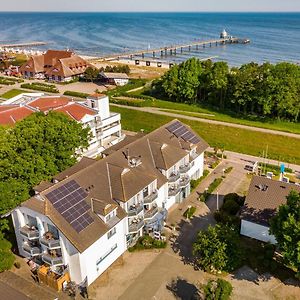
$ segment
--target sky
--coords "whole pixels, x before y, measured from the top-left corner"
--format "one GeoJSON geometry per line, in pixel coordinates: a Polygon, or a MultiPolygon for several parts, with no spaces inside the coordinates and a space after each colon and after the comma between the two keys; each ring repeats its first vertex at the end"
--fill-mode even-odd
{"type": "Polygon", "coordinates": [[[44,0],[11,0],[7,1],[1,0],[0,11],[96,11],[98,12],[113,11],[117,12],[128,11],[201,11],[221,12],[223,11],[263,11],[282,12],[287,11],[291,12],[296,11],[300,12],[300,0],[52,0],[48,1],[44,0]]]}

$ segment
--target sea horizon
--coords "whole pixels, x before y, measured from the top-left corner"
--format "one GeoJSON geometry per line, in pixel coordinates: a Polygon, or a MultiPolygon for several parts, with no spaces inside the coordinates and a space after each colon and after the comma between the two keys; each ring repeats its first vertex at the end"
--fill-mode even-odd
{"type": "Polygon", "coordinates": [[[20,42],[41,41],[49,44],[38,49],[45,50],[49,48],[60,49],[71,49],[82,55],[98,57],[109,54],[154,48],[208,39],[218,38],[224,28],[232,35],[241,38],[249,38],[252,42],[248,45],[231,45],[201,49],[197,51],[193,49],[190,53],[168,57],[168,62],[179,62],[193,56],[203,59],[213,57],[215,61],[227,61],[231,66],[236,66],[253,61],[260,63],[268,61],[273,63],[284,61],[300,63],[300,46],[298,42],[300,38],[300,12],[150,12],[63,12],[0,12],[0,25],[3,29],[0,42],[20,42]]]}

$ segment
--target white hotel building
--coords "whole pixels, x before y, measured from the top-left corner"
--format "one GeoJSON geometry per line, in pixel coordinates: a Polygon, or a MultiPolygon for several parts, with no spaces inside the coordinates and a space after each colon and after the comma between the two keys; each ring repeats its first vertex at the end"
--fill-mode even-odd
{"type": "Polygon", "coordinates": [[[175,120],[170,123],[158,129],[147,135],[132,137],[111,148],[104,159],[97,161],[88,158],[84,158],[74,166],[54,177],[52,182],[44,182],[35,188],[36,195],[23,203],[14,210],[12,214],[20,255],[31,258],[38,264],[48,266],[50,272],[62,275],[68,272],[71,280],[79,284],[85,281],[89,285],[98,277],[132,245],[146,232],[161,231],[169,208],[176,203],[182,202],[190,193],[190,180],[199,178],[203,174],[204,152],[208,146],[206,142],[199,137],[188,127],[175,120]]]}
{"type": "Polygon", "coordinates": [[[45,113],[52,111],[62,112],[74,120],[91,129],[91,137],[88,149],[85,149],[82,154],[89,157],[96,157],[108,148],[124,139],[121,129],[121,116],[117,113],[110,112],[108,96],[100,94],[91,95],[85,101],[79,102],[64,96],[46,96],[41,93],[33,93],[27,94],[25,93],[8,100],[0,103],[0,125],[9,125],[13,126],[16,122],[21,120],[35,112],[41,111],[45,113]]]}

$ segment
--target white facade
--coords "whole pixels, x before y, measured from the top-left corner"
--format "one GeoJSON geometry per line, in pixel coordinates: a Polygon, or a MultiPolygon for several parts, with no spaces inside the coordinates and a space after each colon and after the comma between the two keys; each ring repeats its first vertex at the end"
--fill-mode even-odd
{"type": "Polygon", "coordinates": [[[87,280],[88,286],[97,278],[115,261],[127,250],[125,238],[127,229],[126,224],[127,220],[126,217],[109,230],[115,233],[108,237],[108,233],[105,234],[98,240],[83,252],[81,254],[70,242],[56,227],[47,217],[32,210],[24,207],[20,207],[15,209],[12,215],[19,252],[21,256],[30,258],[34,257],[38,258],[37,262],[44,263],[51,266],[51,269],[56,272],[61,273],[64,268],[70,273],[71,280],[79,284],[87,280]],[[53,247],[49,248],[43,244],[42,240],[46,232],[53,232],[57,230],[57,235],[54,240],[53,247]],[[31,239],[20,232],[28,229],[26,225],[34,226],[38,229],[36,235],[30,231],[31,239]],[[55,249],[56,257],[52,262],[45,263],[45,258],[50,257],[51,252],[55,249]]]}
{"type": "MultiPolygon", "coordinates": [[[[97,278],[132,245],[146,232],[160,231],[162,227],[168,211],[174,204],[182,202],[190,193],[190,180],[199,178],[203,175],[204,153],[199,155],[192,149],[189,153],[167,170],[161,170],[162,174],[166,176],[167,182],[159,187],[156,178],[146,186],[142,188],[139,192],[126,202],[117,203],[126,211],[127,216],[111,228],[89,247],[82,252],[79,252],[63,233],[59,231],[55,225],[45,216],[37,212],[23,206],[16,208],[12,214],[17,240],[20,255],[27,257],[35,257],[40,259],[41,263],[52,264],[53,271],[64,269],[68,271],[72,280],[79,284],[85,281],[90,284],[97,278]],[[49,231],[53,233],[55,238],[54,243],[57,257],[51,260],[52,254],[49,248],[42,244],[43,236],[49,231]],[[31,241],[26,235],[26,225],[35,229],[29,234],[34,236],[31,241]],[[27,251],[24,251],[24,245],[27,246],[27,251]]],[[[104,222],[108,220],[107,217],[98,215],[104,222]]]]}
{"type": "Polygon", "coordinates": [[[109,104],[109,100],[108,96],[92,96],[87,98],[87,102],[86,103],[88,107],[93,109],[98,112],[95,116],[87,115],[81,121],[85,126],[89,126],[91,130],[92,137],[89,143],[89,148],[82,155],[90,157],[95,157],[100,154],[106,149],[116,144],[126,137],[122,134],[121,127],[121,118],[120,114],[110,112],[109,104]]]}
{"type": "MultiPolygon", "coordinates": [[[[106,149],[116,144],[126,137],[122,134],[121,121],[121,114],[110,112],[109,103],[109,97],[104,95],[96,95],[94,96],[88,97],[85,103],[77,103],[80,108],[80,105],[83,109],[87,107],[91,109],[91,114],[86,114],[79,122],[84,126],[90,128],[92,137],[89,142],[89,147],[80,154],[92,158],[96,157],[106,149]]],[[[47,99],[56,98],[58,96],[47,96],[43,93],[24,93],[3,102],[0,105],[11,105],[30,106],[30,102],[43,97],[47,97],[47,99]]],[[[70,104],[75,103],[70,100],[70,104]]],[[[35,112],[39,109],[34,108],[35,112]]]]}
{"type": "Polygon", "coordinates": [[[269,234],[269,227],[254,223],[249,221],[243,220],[242,219],[240,233],[245,236],[259,240],[265,242],[273,244],[277,244],[275,237],[275,236],[269,234]]]}

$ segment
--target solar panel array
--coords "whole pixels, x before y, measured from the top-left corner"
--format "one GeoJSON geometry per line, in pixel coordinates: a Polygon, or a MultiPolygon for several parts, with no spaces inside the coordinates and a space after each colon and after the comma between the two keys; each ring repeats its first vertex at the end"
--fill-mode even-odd
{"type": "Polygon", "coordinates": [[[63,217],[78,233],[80,232],[93,222],[93,218],[90,216],[89,212],[90,206],[84,201],[88,194],[83,190],[75,180],[72,180],[64,185],[50,192],[46,196],[55,208],[63,217]]]}
{"type": "Polygon", "coordinates": [[[178,120],[167,127],[166,128],[169,132],[173,134],[177,137],[179,138],[180,137],[187,142],[189,142],[193,144],[196,144],[200,142],[200,139],[187,127],[180,122],[178,120]]]}

